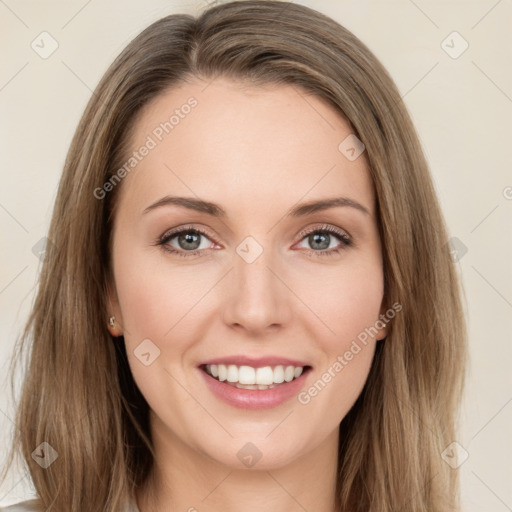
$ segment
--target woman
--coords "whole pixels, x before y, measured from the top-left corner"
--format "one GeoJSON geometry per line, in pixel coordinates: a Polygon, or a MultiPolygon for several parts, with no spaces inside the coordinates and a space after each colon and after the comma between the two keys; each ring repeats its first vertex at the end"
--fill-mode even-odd
{"type": "Polygon", "coordinates": [[[457,473],[440,456],[455,438],[455,418],[463,383],[466,337],[456,272],[447,247],[446,229],[422,149],[396,87],[378,60],[355,36],[328,17],[298,4],[269,1],[232,2],[209,9],[199,17],[172,15],[155,22],[131,42],[110,67],[93,94],[72,141],[56,201],[37,298],[22,340],[34,339],[18,410],[15,443],[27,464],[39,499],[6,509],[71,511],[234,510],[396,511],[435,512],[458,510],[457,473]]]}

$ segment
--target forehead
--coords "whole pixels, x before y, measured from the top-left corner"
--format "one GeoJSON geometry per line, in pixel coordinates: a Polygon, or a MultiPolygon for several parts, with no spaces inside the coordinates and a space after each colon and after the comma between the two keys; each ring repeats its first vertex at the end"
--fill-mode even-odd
{"type": "Polygon", "coordinates": [[[144,108],[131,130],[129,159],[132,151],[139,153],[136,164],[123,181],[119,208],[123,205],[141,210],[150,202],[166,194],[196,196],[222,204],[233,214],[261,214],[264,205],[265,211],[287,209],[301,199],[310,200],[340,195],[350,196],[366,205],[373,215],[373,189],[365,154],[351,162],[338,148],[353,132],[347,121],[322,99],[307,93],[299,87],[288,85],[251,86],[219,77],[211,82],[195,80],[166,91],[144,108]],[[144,145],[150,149],[140,151],[144,145]]]}

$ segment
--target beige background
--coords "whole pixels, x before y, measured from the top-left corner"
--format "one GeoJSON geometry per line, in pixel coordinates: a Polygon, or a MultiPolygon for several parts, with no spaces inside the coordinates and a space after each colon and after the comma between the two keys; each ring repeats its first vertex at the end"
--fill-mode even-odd
{"type": "MultiPolygon", "coordinates": [[[[457,237],[467,249],[458,264],[466,288],[472,362],[458,441],[470,455],[461,467],[463,504],[466,512],[512,510],[512,379],[510,369],[512,358],[512,228],[512,136],[512,5],[510,0],[450,1],[405,0],[387,1],[299,1],[333,17],[363,40],[384,64],[395,79],[420,134],[452,237],[457,237]],[[462,51],[465,40],[470,47],[457,58],[450,57],[462,51]]],[[[156,19],[175,12],[196,13],[206,2],[139,0],[122,1],[80,0],[54,1],[0,0],[0,45],[4,49],[0,74],[1,163],[0,170],[0,366],[0,461],[4,458],[7,437],[12,429],[13,405],[6,391],[5,373],[13,342],[27,316],[35,287],[39,260],[31,250],[46,233],[64,158],[78,120],[97,82],[116,55],[138,33],[156,19]],[[45,30],[59,43],[56,51],[44,60],[31,47],[31,43],[45,30]]],[[[0,489],[0,506],[29,497],[32,491],[27,476],[20,471],[0,489]]]]}

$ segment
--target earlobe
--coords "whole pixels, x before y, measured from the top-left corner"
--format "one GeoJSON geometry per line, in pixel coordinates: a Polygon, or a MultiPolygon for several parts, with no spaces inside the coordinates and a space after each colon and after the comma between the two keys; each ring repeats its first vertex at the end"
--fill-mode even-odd
{"type": "Polygon", "coordinates": [[[107,327],[110,333],[113,337],[118,337],[122,335],[122,331],[121,327],[116,320],[115,316],[111,315],[109,319],[107,327]]]}
{"type": "Polygon", "coordinates": [[[109,283],[107,290],[107,302],[109,306],[107,313],[107,327],[110,333],[114,337],[118,337],[123,334],[122,323],[122,319],[120,311],[118,302],[117,295],[113,286],[109,283]]]}
{"type": "Polygon", "coordinates": [[[389,328],[388,327],[389,320],[386,315],[387,309],[385,305],[381,307],[379,315],[379,319],[376,321],[375,326],[378,330],[377,336],[376,337],[377,341],[383,341],[387,337],[389,328]]]}

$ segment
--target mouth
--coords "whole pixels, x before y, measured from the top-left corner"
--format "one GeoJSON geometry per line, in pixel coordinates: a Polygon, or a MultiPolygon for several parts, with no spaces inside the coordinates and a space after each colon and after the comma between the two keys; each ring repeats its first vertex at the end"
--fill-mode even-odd
{"type": "Polygon", "coordinates": [[[263,391],[286,385],[298,379],[304,374],[309,372],[312,367],[308,365],[303,366],[285,365],[266,366],[256,367],[246,365],[222,364],[204,364],[199,366],[200,369],[213,379],[235,388],[242,389],[263,391]]]}
{"type": "Polygon", "coordinates": [[[218,399],[231,406],[242,409],[262,410],[280,406],[296,396],[306,384],[313,369],[306,361],[275,355],[268,355],[257,357],[252,357],[244,355],[233,355],[204,361],[196,367],[197,368],[208,390],[218,399]]]}

